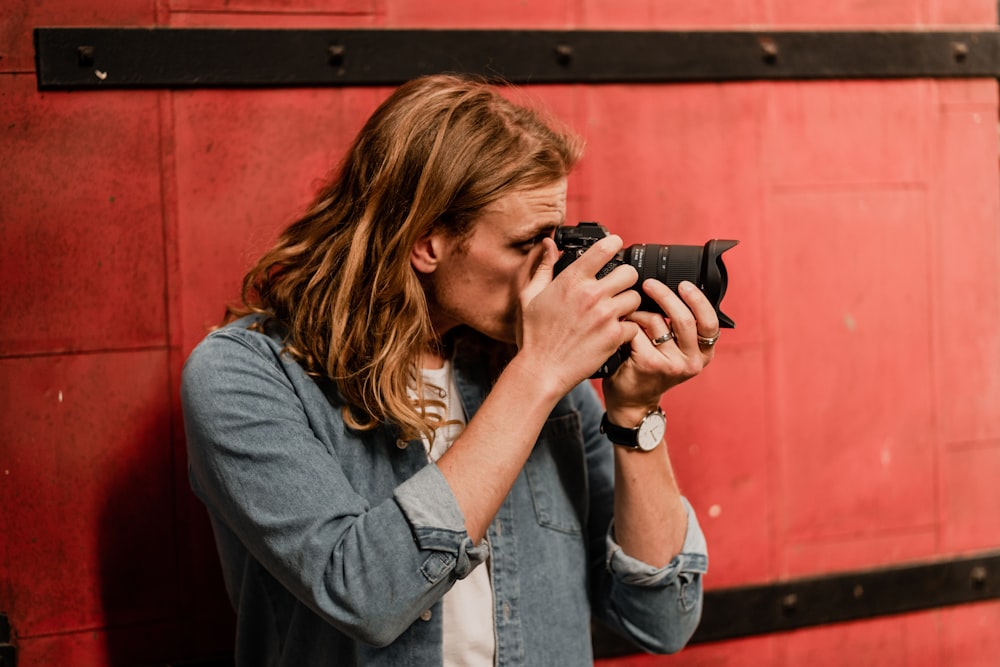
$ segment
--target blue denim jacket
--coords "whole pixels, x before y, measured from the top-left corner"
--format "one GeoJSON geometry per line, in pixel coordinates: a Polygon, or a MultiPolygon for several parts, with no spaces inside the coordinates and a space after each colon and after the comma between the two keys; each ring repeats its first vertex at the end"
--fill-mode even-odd
{"type": "MultiPolygon", "coordinates": [[[[699,622],[707,557],[704,536],[688,504],[688,531],[682,553],[664,568],[655,568],[627,556],[613,540],[613,447],[598,430],[603,409],[590,382],[584,382],[562,400],[549,417],[526,464],[489,529],[487,542],[474,546],[465,530],[462,512],[441,473],[428,459],[420,440],[402,441],[391,425],[362,433],[346,427],[341,418],[341,400],[334,389],[326,391],[282,350],[281,337],[248,330],[248,318],[211,333],[192,353],[183,372],[182,394],[192,487],[207,507],[215,533],[227,589],[237,613],[236,659],[238,665],[441,665],[441,598],[453,584],[490,556],[498,665],[590,665],[593,661],[589,632],[592,613],[649,652],[674,652],[686,643],[699,622]]],[[[472,341],[457,345],[454,372],[466,413],[471,420],[492,383],[482,346],[472,341]]]]}

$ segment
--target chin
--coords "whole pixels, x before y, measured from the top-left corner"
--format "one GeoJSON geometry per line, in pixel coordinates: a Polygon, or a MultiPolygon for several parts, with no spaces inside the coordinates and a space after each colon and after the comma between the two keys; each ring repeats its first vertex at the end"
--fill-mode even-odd
{"type": "Polygon", "coordinates": [[[514,326],[503,323],[490,327],[472,327],[480,333],[496,341],[509,344],[516,344],[516,330],[514,326]]]}

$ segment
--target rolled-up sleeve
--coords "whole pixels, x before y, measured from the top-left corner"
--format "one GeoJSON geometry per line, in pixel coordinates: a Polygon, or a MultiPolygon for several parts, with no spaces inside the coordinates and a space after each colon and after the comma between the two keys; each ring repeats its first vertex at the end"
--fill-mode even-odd
{"type": "Polygon", "coordinates": [[[465,528],[463,515],[447,482],[436,465],[429,465],[397,488],[395,492],[395,499],[412,528],[414,539],[421,550],[440,552],[440,568],[433,568],[427,562],[422,570],[431,581],[438,579],[453,566],[455,576],[460,579],[465,577],[478,565],[485,561],[489,552],[488,544],[474,545],[465,528]]]}
{"type": "Polygon", "coordinates": [[[680,552],[666,566],[658,568],[645,563],[626,554],[613,538],[613,527],[608,532],[607,540],[608,552],[608,567],[612,574],[623,583],[640,586],[663,586],[671,584],[681,573],[696,574],[703,574],[707,572],[708,559],[706,541],[695,513],[686,498],[681,498],[687,513],[687,530],[684,543],[680,552]]]}
{"type": "Polygon", "coordinates": [[[609,530],[607,537],[607,566],[613,581],[611,588],[611,607],[615,621],[638,645],[648,651],[660,653],[674,653],[683,648],[694,633],[700,620],[703,601],[702,575],[707,572],[708,560],[705,538],[692,508],[686,499],[682,498],[688,515],[687,531],[682,549],[665,567],[655,567],[627,555],[613,539],[613,530],[609,530]]]}

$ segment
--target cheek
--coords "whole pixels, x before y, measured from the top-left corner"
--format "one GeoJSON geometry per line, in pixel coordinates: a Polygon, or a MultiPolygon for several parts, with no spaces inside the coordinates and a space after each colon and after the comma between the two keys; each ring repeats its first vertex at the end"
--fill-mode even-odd
{"type": "Polygon", "coordinates": [[[479,264],[479,273],[485,281],[495,286],[509,285],[513,286],[526,284],[532,273],[535,265],[530,256],[512,252],[508,254],[494,255],[488,258],[483,258],[479,264]]]}

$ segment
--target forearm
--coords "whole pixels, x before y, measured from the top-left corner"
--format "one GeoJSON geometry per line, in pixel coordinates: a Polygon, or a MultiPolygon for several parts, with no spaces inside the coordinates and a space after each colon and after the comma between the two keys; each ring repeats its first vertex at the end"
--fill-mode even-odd
{"type": "Polygon", "coordinates": [[[628,555],[656,567],[666,566],[681,550],[687,530],[687,515],[673,471],[665,442],[654,450],[646,452],[615,446],[615,540],[628,555]]]}
{"type": "Polygon", "coordinates": [[[501,375],[484,402],[461,435],[437,463],[465,517],[466,529],[475,544],[485,536],[489,525],[514,483],[530,453],[549,414],[564,392],[558,385],[546,382],[544,373],[538,373],[526,359],[515,357],[501,375]]]}

